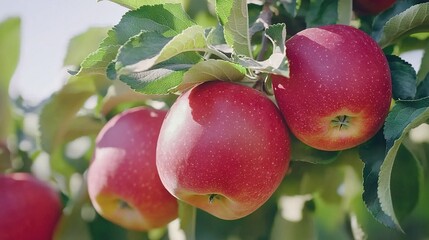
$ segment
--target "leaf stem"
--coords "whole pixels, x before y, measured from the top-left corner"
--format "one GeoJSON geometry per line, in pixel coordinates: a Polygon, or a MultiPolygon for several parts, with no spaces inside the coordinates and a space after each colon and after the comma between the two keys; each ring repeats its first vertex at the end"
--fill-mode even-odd
{"type": "Polygon", "coordinates": [[[352,1],[350,0],[339,0],[338,3],[338,17],[337,24],[339,24],[350,25],[352,18],[353,11],[352,10],[352,1]]]}
{"type": "MultiPolygon", "coordinates": [[[[262,23],[264,27],[264,29],[266,29],[270,26],[272,22],[273,12],[271,9],[273,2],[272,0],[266,0],[261,11],[257,20],[258,23],[258,21],[262,23]]],[[[268,48],[269,40],[265,33],[263,35],[262,33],[261,45],[261,49],[258,54],[256,58],[257,61],[261,61],[264,60],[265,53],[267,52],[268,48]]],[[[257,89],[260,91],[264,91],[264,83],[265,79],[264,76],[260,76],[258,73],[258,79],[255,84],[253,88],[257,89]]]]}
{"type": "Polygon", "coordinates": [[[186,237],[186,240],[196,240],[196,233],[195,235],[196,229],[196,208],[188,204],[183,202],[179,202],[179,208],[180,228],[183,230],[186,237]]]}
{"type": "Polygon", "coordinates": [[[203,51],[209,54],[215,55],[216,56],[223,60],[230,62],[233,62],[230,58],[223,53],[209,46],[210,47],[204,48],[206,49],[201,49],[201,51],[203,51]]]}

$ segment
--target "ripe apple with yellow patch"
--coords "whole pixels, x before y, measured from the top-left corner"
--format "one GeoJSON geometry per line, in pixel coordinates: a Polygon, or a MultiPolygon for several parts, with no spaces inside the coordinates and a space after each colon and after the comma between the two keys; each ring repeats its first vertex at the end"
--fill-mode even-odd
{"type": "Polygon", "coordinates": [[[40,180],[28,173],[13,173],[0,176],[0,239],[5,240],[43,240],[52,239],[58,222],[62,213],[62,206],[59,193],[46,183],[40,180]]]}
{"type": "Polygon", "coordinates": [[[353,27],[342,25],[331,25],[314,28],[310,28],[302,31],[286,41],[286,53],[290,66],[290,78],[278,75],[272,75],[275,98],[284,116],[290,130],[300,140],[310,146],[322,150],[342,150],[357,146],[370,139],[382,126],[389,110],[392,94],[392,88],[390,72],[387,60],[381,49],[373,39],[365,33],[353,27]]]}
{"type": "Polygon", "coordinates": [[[127,110],[111,119],[103,128],[97,137],[93,159],[88,172],[88,189],[90,198],[97,212],[108,220],[128,229],[144,231],[164,226],[178,216],[178,206],[176,198],[169,194],[160,181],[156,167],[156,145],[160,128],[166,112],[161,110],[154,110],[142,107],[127,110]]]}
{"type": "Polygon", "coordinates": [[[181,95],[172,106],[166,117],[161,129],[157,147],[157,167],[161,180],[168,191],[179,199],[203,210],[219,218],[228,220],[241,218],[251,213],[261,206],[274,192],[282,180],[288,168],[290,152],[290,141],[287,129],[280,112],[272,101],[256,90],[242,85],[219,81],[211,81],[199,85],[181,95]]]}

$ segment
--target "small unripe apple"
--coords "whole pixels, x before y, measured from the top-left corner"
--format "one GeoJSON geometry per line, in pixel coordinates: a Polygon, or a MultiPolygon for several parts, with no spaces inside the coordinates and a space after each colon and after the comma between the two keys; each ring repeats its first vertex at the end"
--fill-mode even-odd
{"type": "Polygon", "coordinates": [[[181,200],[208,212],[219,218],[228,220],[241,218],[253,212],[269,198],[281,182],[288,168],[290,149],[290,139],[281,114],[272,101],[256,90],[242,85],[218,81],[213,81],[201,84],[182,94],[176,101],[168,113],[160,132],[157,149],[157,166],[162,182],[169,192],[181,200]]]}
{"type": "Polygon", "coordinates": [[[161,110],[154,110],[138,107],[126,111],[112,118],[103,128],[97,137],[93,159],[88,172],[88,192],[93,205],[99,214],[114,223],[128,229],[145,231],[163,226],[178,216],[178,206],[176,198],[169,194],[160,181],[156,167],[156,145],[160,128],[166,112],[161,110]]]}
{"type": "Polygon", "coordinates": [[[288,127],[298,139],[312,147],[323,150],[341,150],[354,147],[370,139],[381,128],[388,113],[391,101],[392,89],[389,67],[384,54],[375,41],[365,33],[352,27],[343,25],[332,25],[315,28],[311,28],[301,31],[286,42],[286,53],[290,66],[290,78],[276,75],[272,76],[275,98],[286,120],[288,127]]]}
{"type": "Polygon", "coordinates": [[[62,213],[62,206],[60,200],[59,193],[46,183],[27,173],[11,173],[13,174],[0,175],[0,239],[5,240],[45,240],[52,239],[54,231],[62,213]]]}
{"type": "Polygon", "coordinates": [[[353,3],[353,7],[355,11],[361,14],[370,14],[375,15],[387,9],[393,5],[396,1],[397,0],[354,0],[353,3]]]}

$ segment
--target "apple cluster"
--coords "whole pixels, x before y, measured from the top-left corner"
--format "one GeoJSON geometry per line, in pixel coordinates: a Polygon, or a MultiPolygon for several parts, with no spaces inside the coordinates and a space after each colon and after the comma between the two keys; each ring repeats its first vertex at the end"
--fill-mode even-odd
{"type": "Polygon", "coordinates": [[[290,77],[272,75],[275,98],[275,102],[259,91],[241,84],[218,80],[202,83],[183,93],[175,102],[168,112],[141,107],[127,110],[111,119],[98,135],[93,160],[88,172],[88,187],[91,200],[96,210],[107,219],[129,229],[146,230],[163,226],[178,216],[177,199],[199,208],[219,218],[228,220],[241,218],[253,212],[266,202],[280,184],[288,170],[291,152],[289,130],[300,140],[311,147],[323,150],[341,150],[355,147],[371,138],[382,126],[390,106],[392,90],[389,68],[385,56],[375,41],[363,32],[352,27],[339,24],[307,29],[295,35],[286,42],[286,54],[289,60],[290,77]]]}

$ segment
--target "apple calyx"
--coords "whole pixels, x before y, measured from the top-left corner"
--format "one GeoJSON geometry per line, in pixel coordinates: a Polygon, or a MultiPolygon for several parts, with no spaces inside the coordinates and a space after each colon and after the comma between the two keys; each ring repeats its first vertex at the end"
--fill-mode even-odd
{"type": "Polygon", "coordinates": [[[339,115],[335,117],[331,122],[332,127],[337,128],[338,126],[339,130],[346,129],[349,127],[350,127],[350,125],[352,117],[347,115],[339,115]]]}
{"type": "Polygon", "coordinates": [[[133,207],[124,200],[120,199],[118,201],[119,208],[122,209],[133,209],[133,207]]]}
{"type": "Polygon", "coordinates": [[[213,203],[215,199],[220,199],[220,195],[218,194],[209,194],[209,203],[212,204],[213,203]]]}

